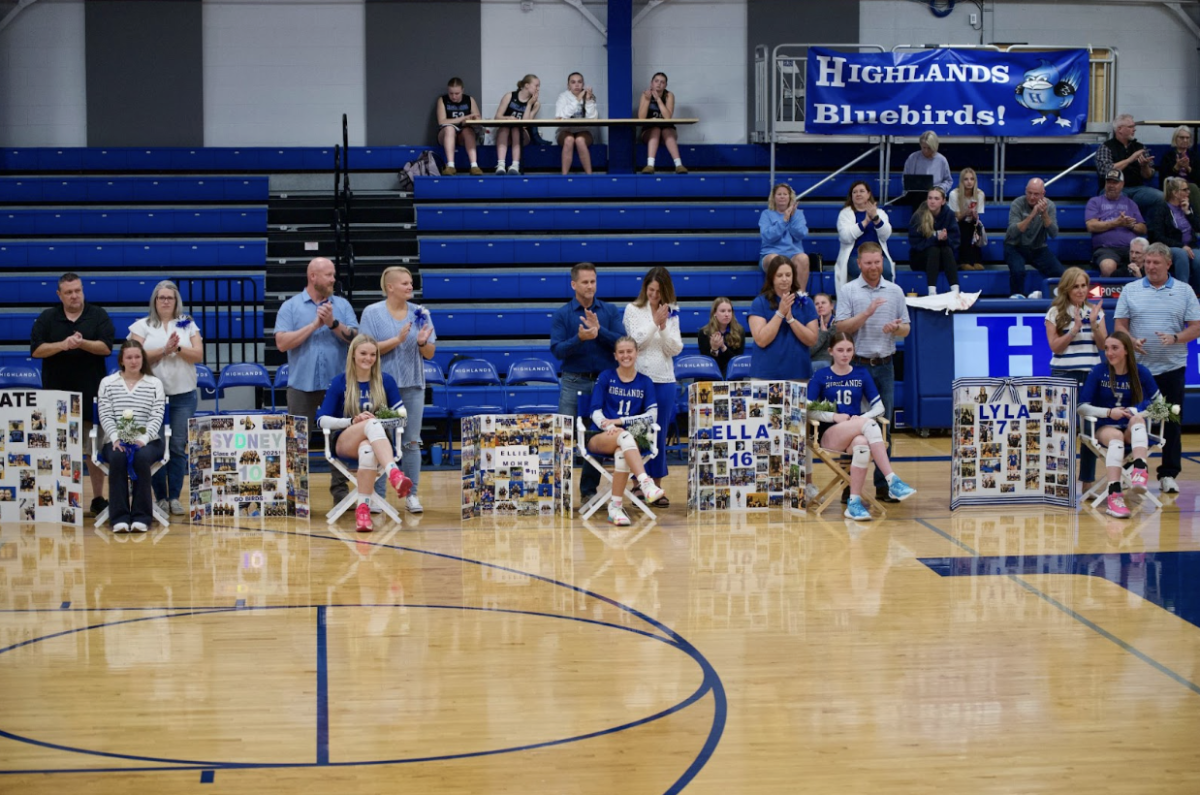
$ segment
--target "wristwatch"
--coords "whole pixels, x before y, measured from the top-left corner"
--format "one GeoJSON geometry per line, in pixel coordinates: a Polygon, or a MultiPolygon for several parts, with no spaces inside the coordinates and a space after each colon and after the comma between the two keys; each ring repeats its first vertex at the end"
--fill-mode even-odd
{"type": "Polygon", "coordinates": [[[335,330],[339,327],[340,323],[339,319],[334,319],[330,327],[331,330],[335,330]]]}

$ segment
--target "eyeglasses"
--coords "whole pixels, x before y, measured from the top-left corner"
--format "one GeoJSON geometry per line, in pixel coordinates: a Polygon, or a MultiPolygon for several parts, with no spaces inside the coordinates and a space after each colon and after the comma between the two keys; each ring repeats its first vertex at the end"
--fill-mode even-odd
{"type": "Polygon", "coordinates": [[[157,297],[157,301],[168,301],[173,302],[176,300],[174,296],[170,295],[161,295],[157,297]]]}

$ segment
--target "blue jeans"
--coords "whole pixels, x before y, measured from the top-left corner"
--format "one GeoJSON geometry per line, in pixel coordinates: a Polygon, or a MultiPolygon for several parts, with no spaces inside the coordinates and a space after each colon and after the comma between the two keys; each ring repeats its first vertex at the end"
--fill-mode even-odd
{"type": "MultiPolygon", "coordinates": [[[[1095,480],[1096,457],[1087,447],[1080,446],[1079,455],[1080,466],[1079,471],[1079,480],[1085,482],[1091,482],[1095,480]]],[[[1089,374],[1090,370],[1071,370],[1052,368],[1051,375],[1055,377],[1072,378],[1082,387],[1089,374]]]]}
{"type": "MultiPolygon", "coordinates": [[[[866,368],[874,381],[884,407],[884,416],[891,424],[894,414],[894,386],[895,382],[893,364],[893,360],[886,363],[866,368]]],[[[889,488],[886,478],[876,465],[874,472],[873,480],[877,492],[889,488]]],[[[894,433],[894,428],[889,424],[887,439],[887,451],[890,458],[894,433]]]]}
{"type": "Polygon", "coordinates": [[[1183,248],[1171,247],[1173,277],[1192,287],[1192,272],[1191,261],[1187,253],[1183,248]]]}
{"type": "Polygon", "coordinates": [[[1158,205],[1164,202],[1164,196],[1162,192],[1154,188],[1143,185],[1122,188],[1122,193],[1133,200],[1138,207],[1144,219],[1151,219],[1158,205]]]}
{"type": "MultiPolygon", "coordinates": [[[[411,497],[417,494],[420,477],[421,453],[421,433],[425,394],[424,387],[400,387],[399,390],[407,415],[406,427],[401,434],[402,453],[399,468],[412,480],[411,497]]],[[[377,495],[386,499],[388,482],[381,476],[376,482],[374,488],[377,495]]],[[[389,438],[389,443],[394,444],[394,440],[389,438]]]]}
{"type": "MultiPolygon", "coordinates": [[[[559,413],[572,417],[577,416],[578,397],[577,393],[583,393],[590,396],[595,386],[595,379],[582,376],[576,373],[563,372],[560,379],[559,413]]],[[[597,490],[601,479],[600,474],[595,468],[589,465],[582,466],[579,490],[581,496],[586,498],[594,494],[597,490]]]]}
{"type": "Polygon", "coordinates": [[[175,500],[180,498],[183,485],[188,474],[187,448],[189,420],[197,413],[198,393],[194,391],[168,396],[170,404],[170,426],[171,430],[170,459],[167,464],[156,472],[152,479],[153,491],[155,500],[169,499],[175,500]]]}
{"type": "MultiPolygon", "coordinates": [[[[1006,243],[1004,247],[1004,258],[1010,270],[1010,294],[1026,294],[1025,285],[1026,264],[1032,264],[1045,278],[1060,277],[1066,269],[1048,247],[1034,248],[1006,243]]],[[[1047,292],[1044,279],[1040,290],[1047,292]]]]}

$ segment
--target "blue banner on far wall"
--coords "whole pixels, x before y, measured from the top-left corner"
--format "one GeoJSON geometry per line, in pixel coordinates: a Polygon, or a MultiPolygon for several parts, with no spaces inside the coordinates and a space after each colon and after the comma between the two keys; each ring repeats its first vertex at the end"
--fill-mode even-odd
{"type": "Polygon", "coordinates": [[[1012,137],[1070,135],[1085,132],[1089,102],[1088,85],[1088,54],[1086,50],[1023,51],[1006,53],[948,48],[908,53],[852,53],[811,46],[807,56],[805,132],[823,134],[916,135],[927,130],[950,136],[982,135],[1012,137]]]}

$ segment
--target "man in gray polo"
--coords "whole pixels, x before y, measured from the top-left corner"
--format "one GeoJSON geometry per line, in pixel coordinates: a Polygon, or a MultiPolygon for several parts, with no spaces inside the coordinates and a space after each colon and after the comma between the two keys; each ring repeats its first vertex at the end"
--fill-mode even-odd
{"type": "MultiPolygon", "coordinates": [[[[1200,304],[1190,286],[1169,276],[1171,253],[1169,248],[1160,242],[1148,246],[1144,259],[1145,278],[1126,284],[1118,301],[1115,316],[1115,330],[1126,331],[1133,339],[1140,363],[1150,370],[1160,391],[1168,403],[1183,405],[1188,342],[1200,336],[1200,304]]],[[[1177,478],[1181,470],[1181,423],[1167,422],[1162,459],[1157,471],[1161,493],[1178,493],[1177,478]]]]}
{"type": "MultiPolygon", "coordinates": [[[[852,364],[867,368],[876,386],[885,408],[885,416],[889,423],[893,420],[895,378],[893,364],[897,338],[907,337],[911,329],[904,293],[896,284],[883,279],[883,251],[877,243],[869,242],[859,246],[857,255],[860,277],[843,285],[839,294],[835,319],[837,331],[855,335],[855,356],[852,364]]],[[[877,500],[884,502],[900,502],[890,496],[886,479],[876,467],[874,478],[877,500]]],[[[888,451],[890,455],[892,434],[888,433],[888,451]]]]}

